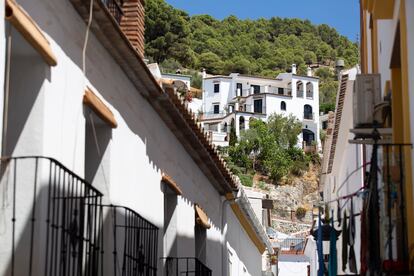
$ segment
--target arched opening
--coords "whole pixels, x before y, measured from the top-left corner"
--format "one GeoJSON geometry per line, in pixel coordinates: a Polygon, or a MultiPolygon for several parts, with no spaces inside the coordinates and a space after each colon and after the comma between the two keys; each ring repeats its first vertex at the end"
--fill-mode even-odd
{"type": "Polygon", "coordinates": [[[239,131],[244,130],[245,128],[245,120],[243,116],[242,115],[239,119],[239,131]]]}
{"type": "Polygon", "coordinates": [[[313,84],[310,82],[309,81],[306,85],[306,97],[309,98],[313,99],[313,84]]]}
{"type": "Polygon", "coordinates": [[[304,119],[312,120],[313,118],[312,106],[311,106],[307,104],[304,107],[304,119]]]}
{"type": "Polygon", "coordinates": [[[282,101],[280,105],[280,109],[283,111],[286,111],[286,102],[284,101],[282,101]]]}
{"type": "Polygon", "coordinates": [[[298,81],[296,84],[296,91],[297,97],[303,97],[303,83],[302,81],[298,81]]]}
{"type": "Polygon", "coordinates": [[[228,125],[226,121],[223,125],[222,132],[226,133],[229,132],[228,129],[228,125]]]}
{"type": "Polygon", "coordinates": [[[303,141],[304,145],[309,146],[311,146],[313,141],[315,141],[315,135],[311,130],[307,129],[303,129],[302,131],[303,141]]]}

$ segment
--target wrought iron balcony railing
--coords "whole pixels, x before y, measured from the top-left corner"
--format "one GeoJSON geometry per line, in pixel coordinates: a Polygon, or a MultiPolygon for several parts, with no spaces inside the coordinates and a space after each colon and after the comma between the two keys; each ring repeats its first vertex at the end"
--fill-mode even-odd
{"type": "Polygon", "coordinates": [[[157,260],[158,228],[129,208],[111,205],[102,205],[102,194],[88,183],[52,158],[37,157],[2,158],[1,169],[1,187],[4,187],[0,201],[5,224],[0,241],[0,275],[71,275],[76,276],[136,275],[155,276],[157,271],[157,260]]]}
{"type": "Polygon", "coordinates": [[[197,258],[187,257],[182,257],[178,258],[174,257],[162,258],[165,262],[165,275],[168,276],[212,276],[212,271],[199,260],[197,258]]]}
{"type": "Polygon", "coordinates": [[[105,248],[104,255],[104,259],[105,267],[103,275],[142,276],[155,276],[157,273],[157,262],[158,228],[148,221],[143,218],[136,212],[126,207],[110,205],[103,205],[103,213],[107,214],[105,222],[105,225],[110,225],[110,230],[104,233],[105,248]]]}
{"type": "Polygon", "coordinates": [[[2,214],[5,224],[1,241],[0,275],[98,275],[99,264],[101,259],[102,237],[100,233],[102,222],[102,215],[100,208],[102,194],[88,183],[54,159],[41,157],[20,157],[16,158],[3,158],[1,165],[1,186],[6,188],[2,192],[2,214]]]}
{"type": "Polygon", "coordinates": [[[121,22],[121,20],[124,13],[123,12],[123,8],[122,10],[124,0],[102,0],[102,1],[105,5],[114,18],[117,22],[119,25],[121,22]]]}

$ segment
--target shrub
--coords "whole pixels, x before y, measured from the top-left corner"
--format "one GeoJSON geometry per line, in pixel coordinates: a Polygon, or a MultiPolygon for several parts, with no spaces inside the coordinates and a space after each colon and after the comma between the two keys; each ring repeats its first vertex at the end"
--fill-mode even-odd
{"type": "Polygon", "coordinates": [[[241,174],[240,173],[239,178],[243,186],[252,187],[253,185],[253,177],[251,175],[247,174],[241,174]]]}
{"type": "Polygon", "coordinates": [[[296,210],[295,215],[297,219],[302,220],[306,215],[306,209],[302,207],[298,207],[296,210]]]}

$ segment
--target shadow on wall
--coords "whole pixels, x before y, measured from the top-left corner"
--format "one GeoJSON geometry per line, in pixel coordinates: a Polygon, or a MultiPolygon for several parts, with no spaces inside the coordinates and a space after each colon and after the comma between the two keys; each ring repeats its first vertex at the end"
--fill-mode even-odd
{"type": "Polygon", "coordinates": [[[43,105],[43,96],[41,92],[43,84],[46,80],[50,80],[50,68],[39,55],[13,27],[9,26],[11,34],[10,71],[10,81],[7,125],[6,142],[6,147],[3,151],[2,155],[9,156],[20,154],[23,150],[28,154],[35,154],[40,152],[42,145],[42,132],[40,131],[42,124],[43,111],[41,108],[43,105]],[[33,124],[28,124],[29,120],[32,123],[37,123],[33,129],[33,124]],[[34,109],[35,103],[38,107],[34,109]]]}
{"type": "MultiPolygon", "coordinates": [[[[40,157],[38,158],[23,158],[11,159],[7,164],[5,172],[1,180],[1,186],[6,188],[6,193],[1,199],[1,214],[5,222],[2,226],[0,238],[0,275],[156,275],[156,269],[172,269],[182,271],[208,271],[202,263],[192,258],[186,259],[166,259],[166,257],[193,257],[197,246],[194,238],[176,235],[173,242],[178,245],[177,255],[173,256],[158,250],[163,243],[163,236],[155,226],[130,209],[124,207],[101,204],[101,194],[86,182],[72,173],[55,160],[40,157]]],[[[208,248],[212,256],[221,247],[219,242],[205,238],[198,247],[208,248]]],[[[215,260],[214,264],[221,266],[221,262],[215,260]]]]}

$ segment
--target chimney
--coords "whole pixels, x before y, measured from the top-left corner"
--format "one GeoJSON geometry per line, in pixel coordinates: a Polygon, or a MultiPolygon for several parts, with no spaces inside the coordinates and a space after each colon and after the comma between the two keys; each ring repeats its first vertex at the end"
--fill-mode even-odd
{"type": "Polygon", "coordinates": [[[307,76],[311,77],[312,75],[312,70],[310,66],[308,66],[307,69],[307,76]]]}
{"type": "Polygon", "coordinates": [[[296,64],[292,64],[292,74],[296,74],[297,73],[296,68],[296,64]]]}
{"type": "Polygon", "coordinates": [[[144,59],[144,48],[145,40],[144,36],[145,28],[145,17],[144,0],[124,0],[122,8],[124,14],[123,14],[120,25],[121,29],[127,37],[138,53],[144,59]]]}

